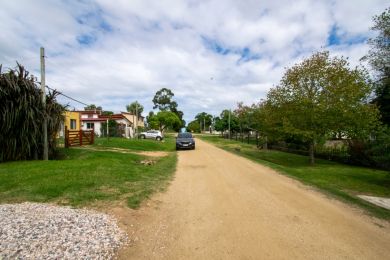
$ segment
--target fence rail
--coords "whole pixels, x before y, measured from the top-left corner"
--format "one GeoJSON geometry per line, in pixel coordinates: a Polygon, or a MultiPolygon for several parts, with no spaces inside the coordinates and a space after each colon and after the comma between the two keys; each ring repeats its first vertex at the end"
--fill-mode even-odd
{"type": "Polygon", "coordinates": [[[94,143],[94,131],[92,130],[69,130],[65,127],[65,147],[68,148],[74,146],[76,146],[89,145],[94,143]]]}

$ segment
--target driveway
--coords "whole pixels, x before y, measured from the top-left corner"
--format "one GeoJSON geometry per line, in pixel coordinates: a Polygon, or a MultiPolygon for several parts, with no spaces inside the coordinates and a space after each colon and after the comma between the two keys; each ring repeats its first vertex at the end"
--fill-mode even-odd
{"type": "Polygon", "coordinates": [[[129,246],[118,253],[121,259],[339,259],[387,259],[390,255],[390,224],[367,216],[359,210],[324,195],[268,168],[222,150],[197,138],[197,149],[193,151],[180,151],[176,175],[166,192],[156,195],[139,210],[128,210],[117,208],[112,211],[120,218],[132,239],[129,246]]]}

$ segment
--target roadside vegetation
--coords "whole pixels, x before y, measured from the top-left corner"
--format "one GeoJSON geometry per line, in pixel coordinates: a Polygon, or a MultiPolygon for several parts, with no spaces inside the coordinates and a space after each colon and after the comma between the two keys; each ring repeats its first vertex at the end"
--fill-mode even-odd
{"type": "Polygon", "coordinates": [[[159,141],[148,139],[127,139],[116,137],[110,138],[109,140],[106,138],[96,138],[93,147],[103,147],[118,148],[134,150],[139,151],[175,151],[175,138],[171,135],[165,134],[163,140],[159,141]]]}
{"type": "Polygon", "coordinates": [[[390,220],[390,210],[379,207],[365,201],[357,197],[357,195],[369,195],[383,197],[390,197],[390,172],[362,167],[351,166],[325,160],[317,159],[315,165],[310,165],[306,156],[271,150],[259,150],[255,145],[242,143],[222,138],[218,136],[213,136],[201,135],[200,138],[214,144],[223,149],[238,155],[245,157],[274,169],[283,174],[287,175],[304,183],[308,184],[345,201],[361,207],[368,212],[377,217],[390,220]]]}
{"type": "MultiPolygon", "coordinates": [[[[164,189],[174,173],[176,166],[176,152],[164,157],[146,157],[135,154],[106,151],[98,151],[70,148],[72,149],[59,149],[63,156],[62,160],[9,162],[0,164],[0,203],[13,203],[26,201],[43,202],[49,202],[80,207],[94,204],[94,203],[125,200],[129,207],[136,208],[153,193],[164,189]],[[143,160],[152,161],[151,165],[141,164],[143,160]]],[[[159,142],[147,140],[130,140],[115,138],[111,138],[108,143],[102,139],[97,139],[96,146],[100,145],[104,146],[149,151],[171,151],[174,147],[171,140],[164,142],[159,142]]]]}

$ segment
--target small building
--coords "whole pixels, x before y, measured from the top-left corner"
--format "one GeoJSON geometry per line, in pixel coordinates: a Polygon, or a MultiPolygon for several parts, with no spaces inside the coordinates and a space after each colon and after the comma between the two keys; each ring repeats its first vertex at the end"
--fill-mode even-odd
{"type": "Polygon", "coordinates": [[[65,111],[64,117],[64,121],[61,125],[61,127],[59,133],[59,137],[64,137],[65,130],[65,126],[68,130],[80,130],[81,128],[81,124],[80,113],[77,111],[65,111]]]}

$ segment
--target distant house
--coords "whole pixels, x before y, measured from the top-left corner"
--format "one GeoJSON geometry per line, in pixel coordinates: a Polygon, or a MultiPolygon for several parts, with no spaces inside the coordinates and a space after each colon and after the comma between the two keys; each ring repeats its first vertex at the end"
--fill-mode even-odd
{"type": "Polygon", "coordinates": [[[126,117],[126,119],[130,121],[134,126],[139,127],[145,127],[144,122],[144,117],[142,116],[138,116],[128,112],[121,112],[122,115],[126,117]]]}
{"type": "Polygon", "coordinates": [[[107,118],[102,118],[101,115],[101,111],[99,110],[89,110],[87,111],[79,111],[80,115],[81,123],[81,129],[84,130],[93,130],[96,135],[99,136],[101,135],[101,124],[107,121],[107,118]]]}
{"type": "Polygon", "coordinates": [[[64,117],[65,117],[64,121],[61,125],[60,131],[59,134],[60,137],[64,137],[65,127],[69,130],[80,130],[81,128],[81,124],[80,113],[77,111],[65,111],[64,117]]]}
{"type": "Polygon", "coordinates": [[[81,130],[93,130],[97,136],[101,136],[106,131],[102,127],[104,123],[111,119],[111,120],[115,120],[117,124],[122,136],[128,138],[133,137],[133,129],[132,131],[133,123],[125,115],[121,114],[115,114],[108,116],[102,114],[100,110],[89,110],[85,111],[79,111],[80,115],[81,123],[81,130]]]}

